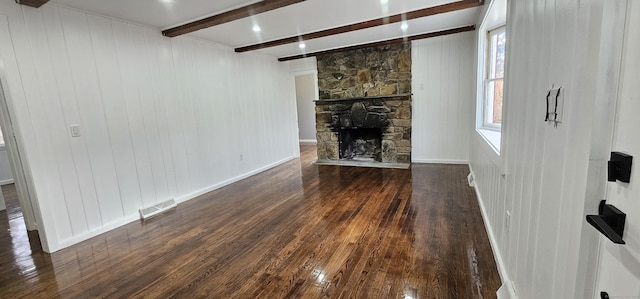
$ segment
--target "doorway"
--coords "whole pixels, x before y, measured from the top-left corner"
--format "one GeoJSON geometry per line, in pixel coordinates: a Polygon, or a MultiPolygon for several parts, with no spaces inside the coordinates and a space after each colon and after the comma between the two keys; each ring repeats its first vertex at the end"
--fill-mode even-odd
{"type": "Polygon", "coordinates": [[[308,72],[295,75],[295,82],[296,98],[298,122],[298,131],[300,144],[315,144],[316,140],[315,104],[314,101],[318,96],[317,77],[316,72],[308,72]]]}
{"type": "Polygon", "coordinates": [[[26,184],[26,179],[19,149],[13,128],[14,128],[2,80],[0,77],[0,133],[3,141],[0,147],[0,199],[5,209],[0,212],[0,220],[1,234],[8,234],[0,236],[0,239],[9,241],[2,242],[1,245],[11,245],[11,248],[0,247],[0,251],[10,250],[15,255],[29,254],[35,250],[42,251],[41,241],[37,231],[37,224],[31,201],[31,196],[26,184]],[[24,250],[31,247],[31,251],[24,250]]]}

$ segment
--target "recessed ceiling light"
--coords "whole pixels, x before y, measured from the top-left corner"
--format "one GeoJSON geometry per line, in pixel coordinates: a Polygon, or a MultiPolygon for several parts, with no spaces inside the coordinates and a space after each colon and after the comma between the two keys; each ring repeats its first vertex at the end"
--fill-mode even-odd
{"type": "Polygon", "coordinates": [[[174,2],[174,0],[158,0],[163,3],[169,4],[174,2]]]}
{"type": "Polygon", "coordinates": [[[404,30],[408,29],[408,24],[406,22],[402,22],[401,27],[402,30],[404,30]]]}
{"type": "Polygon", "coordinates": [[[306,47],[305,43],[301,42],[300,44],[299,42],[299,47],[300,49],[304,49],[306,47]]]}
{"type": "Polygon", "coordinates": [[[260,32],[261,30],[261,29],[258,25],[254,25],[252,29],[254,32],[260,32]]]}

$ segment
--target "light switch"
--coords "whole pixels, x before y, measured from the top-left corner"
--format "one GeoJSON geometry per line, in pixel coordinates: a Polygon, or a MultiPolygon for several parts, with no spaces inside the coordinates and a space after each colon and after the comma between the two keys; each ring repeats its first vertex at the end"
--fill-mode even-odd
{"type": "Polygon", "coordinates": [[[79,137],[81,136],[80,129],[79,125],[72,125],[70,126],[71,136],[74,137],[79,137]]]}

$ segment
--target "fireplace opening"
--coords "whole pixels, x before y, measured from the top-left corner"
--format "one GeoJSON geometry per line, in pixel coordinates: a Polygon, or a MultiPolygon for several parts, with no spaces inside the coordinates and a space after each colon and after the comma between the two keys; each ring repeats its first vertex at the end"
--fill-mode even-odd
{"type": "Polygon", "coordinates": [[[369,161],[373,161],[382,162],[382,145],[381,147],[382,132],[381,128],[343,128],[339,130],[339,158],[343,160],[369,161]]]}

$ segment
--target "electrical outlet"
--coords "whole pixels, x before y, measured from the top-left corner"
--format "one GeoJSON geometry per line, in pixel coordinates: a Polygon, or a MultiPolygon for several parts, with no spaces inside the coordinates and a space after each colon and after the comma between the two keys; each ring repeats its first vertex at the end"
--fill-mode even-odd
{"type": "Polygon", "coordinates": [[[243,154],[241,153],[239,157],[242,162],[243,159],[243,154]]]}

